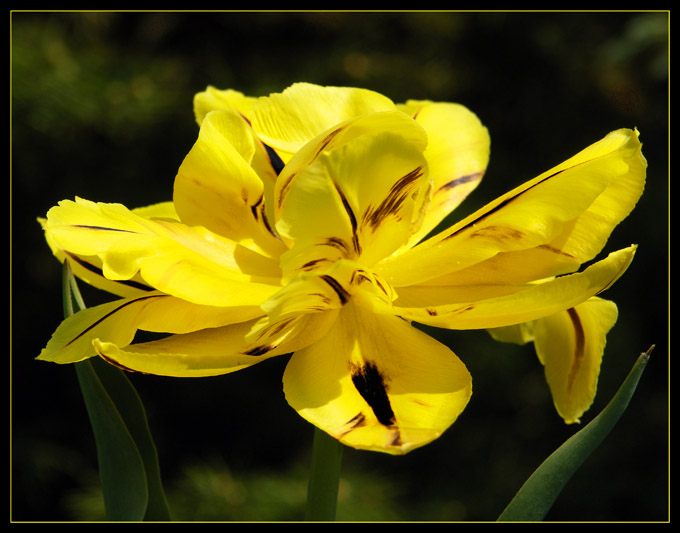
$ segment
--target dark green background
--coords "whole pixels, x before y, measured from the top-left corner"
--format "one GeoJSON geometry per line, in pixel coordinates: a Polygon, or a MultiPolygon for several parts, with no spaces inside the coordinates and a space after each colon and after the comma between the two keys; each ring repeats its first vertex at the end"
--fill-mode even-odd
{"type": "MultiPolygon", "coordinates": [[[[131,207],[170,199],[175,172],[197,136],[191,97],[209,84],[257,95],[278,91],[297,81],[367,87],[399,101],[415,98],[462,102],[476,112],[491,131],[493,155],[483,183],[454,215],[453,220],[558,163],[619,127],[638,127],[649,167],[646,191],[633,214],[615,230],[605,252],[638,242],[640,251],[626,275],[605,295],[619,303],[620,321],[609,336],[596,403],[583,419],[586,423],[608,402],[641,351],[657,346],[628,411],[608,439],[573,478],[547,518],[554,520],[665,520],[668,516],[668,224],[668,13],[490,13],[79,13],[15,12],[11,14],[11,308],[12,520],[55,520],[97,518],[94,444],[73,368],[33,361],[61,319],[60,268],[45,244],[36,218],[62,199],[80,196],[94,201],[121,202],[131,207]]],[[[534,468],[577,428],[564,425],[555,412],[534,349],[494,343],[485,332],[433,332],[462,358],[473,375],[474,393],[469,407],[441,439],[402,458],[346,449],[338,517],[359,520],[494,520],[534,468]]],[[[282,357],[234,375],[193,380],[131,376],[147,407],[171,501],[180,519],[278,520],[301,519],[312,430],[284,401],[280,379],[287,359],[282,357]]],[[[103,294],[85,291],[89,306],[102,301],[103,294]]]]}

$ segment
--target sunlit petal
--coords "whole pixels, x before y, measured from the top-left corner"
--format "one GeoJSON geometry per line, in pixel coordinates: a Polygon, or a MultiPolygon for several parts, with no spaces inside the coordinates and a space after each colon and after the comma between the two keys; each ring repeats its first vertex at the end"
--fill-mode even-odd
{"type": "Polygon", "coordinates": [[[431,187],[421,149],[425,145],[422,129],[404,114],[396,112],[369,115],[334,131],[329,142],[318,139],[306,145],[286,167],[280,176],[277,186],[277,231],[288,242],[292,251],[287,253],[288,271],[303,269],[317,259],[361,258],[363,264],[370,265],[399,247],[420,225],[431,187]],[[383,130],[387,122],[391,126],[388,131],[383,130]],[[325,220],[323,225],[317,224],[317,220],[325,220]]]}
{"type": "Polygon", "coordinates": [[[452,424],[468,402],[471,392],[471,379],[464,365],[448,348],[396,317],[372,313],[356,296],[339,313],[335,325],[328,335],[309,347],[295,353],[287,366],[284,376],[284,389],[288,403],[303,417],[349,446],[400,455],[436,439],[452,424]]]}
{"type": "Polygon", "coordinates": [[[119,204],[97,204],[77,198],[77,202],[65,201],[49,211],[45,227],[51,239],[63,250],[79,256],[96,256],[101,259],[103,275],[110,280],[130,280],[139,274],[148,285],[188,301],[205,305],[225,306],[258,305],[279,289],[276,275],[277,269],[264,257],[199,227],[191,228],[175,221],[146,219],[134,214],[119,204]]]}
{"type": "Polygon", "coordinates": [[[126,370],[158,375],[177,377],[196,377],[220,375],[244,369],[276,356],[300,349],[325,335],[335,318],[334,313],[308,313],[263,329],[258,327],[259,321],[250,321],[183,334],[171,336],[158,340],[126,346],[94,339],[94,348],[99,355],[110,363],[126,370]]]}
{"type": "Polygon", "coordinates": [[[427,132],[428,144],[424,155],[428,163],[430,177],[433,183],[432,201],[426,213],[421,229],[408,240],[407,247],[417,243],[430,232],[476,188],[485,173],[489,158],[490,140],[488,132],[475,114],[460,104],[419,101],[408,101],[404,108],[427,132]]]}
{"type": "Polygon", "coordinates": [[[203,226],[215,233],[248,246],[252,243],[269,254],[277,257],[284,247],[274,234],[267,215],[264,184],[262,179],[250,165],[256,150],[256,144],[244,119],[234,111],[215,111],[208,114],[202,122],[198,139],[181,165],[175,180],[174,203],[181,220],[186,224],[203,226]]]}
{"type": "Polygon", "coordinates": [[[546,379],[550,388],[557,411],[567,423],[578,422],[583,413],[589,409],[595,397],[601,362],[606,342],[606,335],[616,322],[617,316],[617,307],[612,301],[594,298],[565,311],[538,320],[533,324],[534,343],[538,357],[545,368],[546,379]]]}
{"type": "Polygon", "coordinates": [[[92,345],[93,340],[98,339],[124,346],[129,344],[138,330],[168,333],[182,333],[239,322],[262,315],[262,310],[257,307],[210,307],[193,304],[159,292],[153,292],[142,296],[115,301],[82,310],[63,321],[37,359],[61,363],[76,362],[96,355],[92,345]]]}
{"type": "Polygon", "coordinates": [[[364,89],[341,87],[323,87],[307,83],[296,83],[283,91],[258,100],[250,115],[253,126],[259,137],[267,144],[280,152],[286,161],[305,144],[320,134],[346,121],[364,115],[376,112],[394,110],[395,106],[390,99],[378,93],[364,89]]]}
{"type": "Polygon", "coordinates": [[[623,274],[630,264],[635,253],[636,245],[612,253],[606,258],[590,266],[582,272],[563,276],[541,283],[526,285],[524,289],[507,295],[483,300],[474,300],[464,303],[437,305],[418,308],[403,308],[395,306],[395,311],[404,318],[435,326],[454,329],[481,329],[501,327],[535,320],[571,308],[604,291],[610,286],[623,274]]]}
{"type": "Polygon", "coordinates": [[[413,285],[481,262],[499,253],[523,250],[539,246],[548,246],[584,262],[590,259],[601,249],[615,225],[628,214],[641,194],[645,176],[645,163],[642,157],[637,132],[630,130],[618,130],[556,167],[495,200],[450,228],[402,254],[388,258],[375,268],[395,286],[413,285]]]}
{"type": "Polygon", "coordinates": [[[239,112],[242,116],[247,117],[257,98],[244,95],[243,93],[232,89],[220,90],[212,86],[208,86],[205,91],[197,93],[194,97],[194,111],[196,122],[200,125],[207,114],[216,110],[224,110],[231,109],[239,112]]]}

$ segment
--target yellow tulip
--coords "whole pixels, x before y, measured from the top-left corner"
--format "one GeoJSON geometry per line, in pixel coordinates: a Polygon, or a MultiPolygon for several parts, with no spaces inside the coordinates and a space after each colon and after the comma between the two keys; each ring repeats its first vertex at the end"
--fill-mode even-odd
{"type": "Polygon", "coordinates": [[[646,165],[636,130],[616,130],[561,164],[504,195],[433,237],[431,232],[480,183],[489,159],[489,135],[475,114],[459,104],[414,101],[398,104],[370,90],[299,83],[262,99],[210,88],[196,96],[193,109],[200,128],[197,140],[181,165],[174,183],[173,202],[135,209],[76,198],[52,208],[42,223],[52,252],[86,282],[120,296],[118,300],[79,312],[61,324],[38,358],[67,364],[97,355],[126,370],[178,377],[197,377],[231,373],[274,356],[292,353],[283,377],[286,400],[301,416],[348,446],[400,455],[435,440],[457,419],[471,397],[471,378],[464,364],[449,348],[412,326],[412,322],[453,329],[489,329],[496,339],[534,343],[558,411],[567,422],[576,422],[593,401],[606,335],[616,320],[616,305],[597,296],[622,275],[634,257],[636,246],[618,250],[580,270],[600,253],[614,227],[630,213],[643,191],[646,165]],[[169,334],[160,340],[132,343],[137,329],[169,334]]]}

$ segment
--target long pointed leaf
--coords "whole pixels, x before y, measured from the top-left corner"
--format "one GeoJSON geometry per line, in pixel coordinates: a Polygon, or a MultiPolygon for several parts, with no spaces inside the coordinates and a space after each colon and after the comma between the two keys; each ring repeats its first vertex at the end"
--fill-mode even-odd
{"type": "Polygon", "coordinates": [[[646,352],[641,354],[632,369],[614,397],[598,416],[568,440],[544,461],[525,483],[497,520],[501,521],[542,521],[545,516],[568,481],[586,459],[607,436],[627,407],[652,351],[653,346],[646,352]]]}
{"type": "MultiPolygon", "coordinates": [[[[171,519],[161,480],[156,448],[149,429],[144,408],[136,391],[124,372],[95,358],[75,364],[79,381],[96,441],[102,490],[108,519],[137,521],[142,519],[159,521],[171,519]]],[[[64,270],[64,312],[67,317],[74,312],[75,307],[82,309],[86,307],[66,262],[64,270]]]]}
{"type": "Polygon", "coordinates": [[[146,478],[148,493],[148,504],[144,516],[144,520],[155,521],[163,521],[172,520],[162,484],[156,447],[151,434],[143,404],[132,384],[125,374],[120,370],[98,358],[93,358],[91,362],[92,366],[114,402],[120,414],[136,445],[143,462],[146,478]]]}
{"type": "Polygon", "coordinates": [[[107,519],[113,521],[141,521],[146,511],[148,500],[146,473],[140,453],[117,408],[96,374],[90,361],[86,360],[76,364],[77,374],[95,438],[98,458],[99,472],[104,499],[107,519]]]}

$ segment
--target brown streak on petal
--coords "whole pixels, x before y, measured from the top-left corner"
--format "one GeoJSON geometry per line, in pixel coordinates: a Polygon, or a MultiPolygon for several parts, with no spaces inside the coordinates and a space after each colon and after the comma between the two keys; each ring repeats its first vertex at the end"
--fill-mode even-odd
{"type": "Polygon", "coordinates": [[[314,296],[319,297],[322,301],[322,302],[326,304],[330,303],[331,299],[323,293],[310,293],[310,296],[314,296]]]}
{"type": "Polygon", "coordinates": [[[76,224],[71,226],[72,227],[84,229],[89,229],[103,231],[122,232],[124,233],[139,234],[139,232],[129,230],[113,228],[106,227],[100,226],[84,225],[80,225],[76,224]]]}
{"type": "Polygon", "coordinates": [[[107,356],[98,350],[96,350],[99,356],[105,361],[115,367],[116,367],[121,370],[132,373],[137,371],[121,364],[107,356]]]}
{"type": "Polygon", "coordinates": [[[343,131],[348,126],[341,126],[327,134],[325,138],[321,141],[318,147],[314,157],[310,163],[314,161],[331,143],[337,135],[343,131]]]}
{"type": "Polygon", "coordinates": [[[245,355],[258,356],[263,355],[275,348],[275,346],[270,344],[271,345],[265,345],[257,346],[243,352],[245,355]]]}
{"type": "Polygon", "coordinates": [[[453,314],[461,314],[475,309],[475,304],[470,304],[466,306],[450,312],[453,314]]]}
{"type": "Polygon", "coordinates": [[[502,209],[521,196],[535,187],[569,169],[563,169],[546,177],[527,188],[519,191],[515,195],[505,199],[487,211],[483,213],[476,219],[472,220],[454,232],[444,238],[444,240],[450,239],[465,230],[477,224],[485,218],[502,209]]]}
{"type": "Polygon", "coordinates": [[[339,196],[344,209],[349,219],[352,233],[352,242],[354,250],[357,255],[361,255],[361,246],[359,241],[357,220],[353,210],[342,190],[336,182],[333,179],[332,182],[336,191],[339,196]]]}
{"type": "Polygon", "coordinates": [[[324,281],[335,291],[342,305],[346,304],[348,302],[351,295],[345,290],[339,282],[329,275],[322,275],[321,278],[324,281]]]}
{"type": "Polygon", "coordinates": [[[111,311],[104,316],[99,319],[82,331],[75,337],[65,345],[65,347],[70,345],[91,330],[97,326],[102,322],[111,316],[129,305],[146,299],[164,297],[169,297],[165,294],[158,294],[156,295],[144,296],[125,302],[115,309],[111,311]]]}
{"type": "Polygon", "coordinates": [[[358,428],[366,426],[366,416],[360,412],[347,422],[344,426],[350,426],[346,430],[342,432],[339,436],[341,438],[345,436],[358,428]]]}
{"type": "Polygon", "coordinates": [[[423,167],[419,166],[398,180],[393,184],[384,200],[377,206],[372,206],[367,208],[362,218],[362,224],[368,225],[374,232],[388,216],[396,215],[411,192],[410,189],[423,175],[423,167]]]}
{"type": "Polygon", "coordinates": [[[293,173],[286,178],[285,182],[282,183],[278,196],[277,200],[277,204],[280,209],[282,206],[289,189],[290,189],[293,179],[296,177],[297,173],[293,173]]]}
{"type": "Polygon", "coordinates": [[[439,187],[435,193],[436,194],[452,189],[464,184],[476,181],[479,181],[482,177],[485,171],[483,170],[481,171],[467,175],[458,177],[446,183],[439,187]]]}
{"type": "Polygon", "coordinates": [[[470,234],[469,238],[482,237],[490,238],[500,242],[510,239],[511,240],[519,240],[525,236],[525,233],[520,230],[503,226],[490,225],[492,226],[486,226],[479,229],[470,234]]]}
{"type": "Polygon", "coordinates": [[[330,246],[335,248],[346,254],[349,254],[350,248],[348,244],[343,239],[336,237],[330,237],[319,243],[315,245],[320,246],[330,246]]]}
{"type": "Polygon", "coordinates": [[[576,259],[576,257],[555,247],[545,244],[543,245],[539,245],[537,248],[546,250],[559,255],[572,259],[576,259]]]}
{"type": "Polygon", "coordinates": [[[312,270],[322,263],[327,262],[330,260],[326,258],[320,258],[318,259],[311,260],[302,265],[298,270],[300,270],[307,271],[312,270]]]}
{"type": "Polygon", "coordinates": [[[578,373],[584,356],[585,344],[585,334],[581,320],[575,308],[571,308],[567,310],[568,315],[571,320],[574,329],[575,339],[575,343],[574,358],[569,372],[567,388],[570,391],[578,373]]]}
{"type": "Polygon", "coordinates": [[[391,442],[390,441],[390,446],[401,446],[403,443],[400,432],[399,430],[395,430],[395,432],[391,442]]]}
{"type": "Polygon", "coordinates": [[[362,270],[355,270],[352,274],[350,280],[350,284],[354,285],[355,284],[360,285],[365,282],[371,282],[371,278],[362,270]]]}
{"type": "Polygon", "coordinates": [[[261,339],[266,336],[273,336],[277,334],[283,330],[290,325],[290,323],[296,320],[296,317],[291,317],[270,325],[264,328],[259,334],[257,338],[261,339]]]}
{"type": "Polygon", "coordinates": [[[350,366],[350,371],[352,382],[359,394],[369,406],[380,423],[388,428],[392,428],[395,422],[395,415],[390,402],[385,376],[380,371],[374,363],[367,361],[362,364],[350,366]]]}

